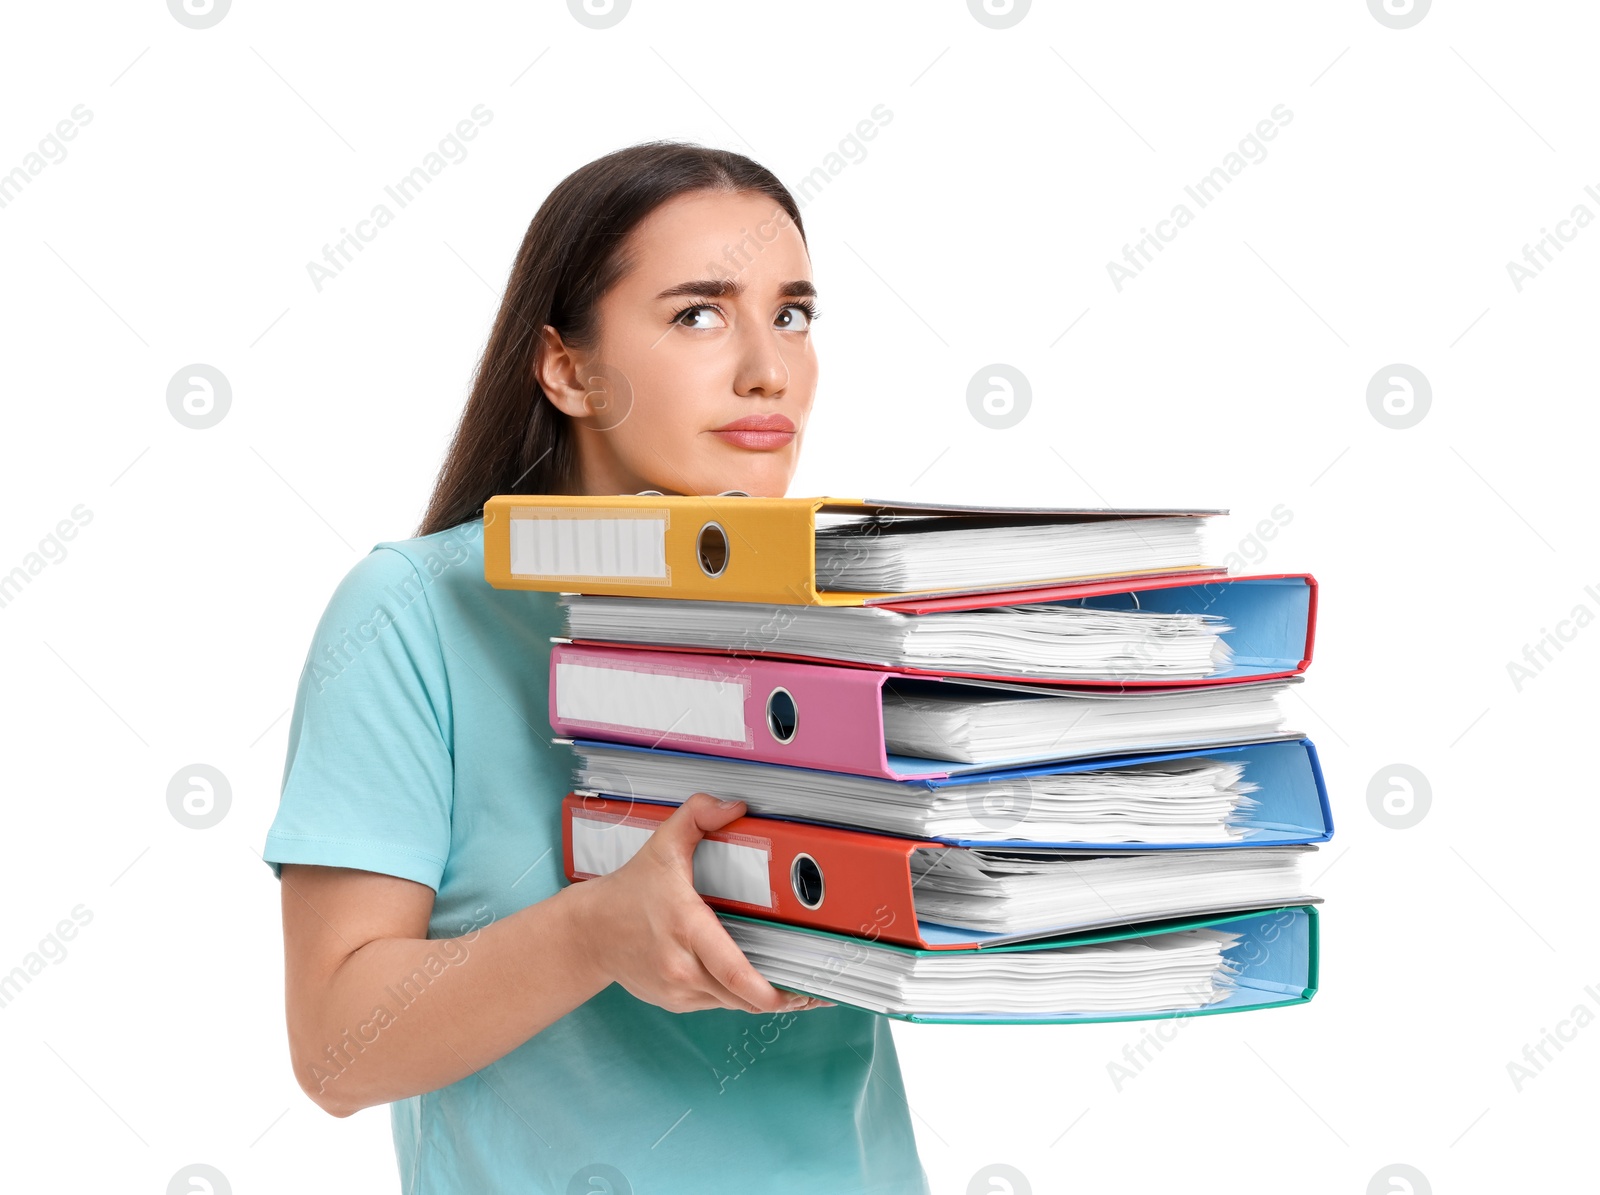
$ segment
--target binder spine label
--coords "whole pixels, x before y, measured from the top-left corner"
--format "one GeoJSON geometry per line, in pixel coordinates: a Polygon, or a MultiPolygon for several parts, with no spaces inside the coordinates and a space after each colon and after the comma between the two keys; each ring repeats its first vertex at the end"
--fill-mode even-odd
{"type": "MultiPolygon", "coordinates": [[[[776,905],[770,885],[771,840],[749,835],[734,835],[701,839],[693,855],[693,885],[698,893],[769,910],[776,905]]],[[[660,822],[646,819],[602,813],[574,813],[569,821],[574,873],[580,878],[594,878],[617,870],[640,850],[660,822]]]]}
{"type": "Polygon", "coordinates": [[[581,581],[601,579],[670,586],[670,569],[666,560],[666,534],[670,514],[665,508],[622,511],[604,508],[524,507],[511,509],[509,521],[509,569],[511,576],[548,581],[581,581]]]}
{"type": "Polygon", "coordinates": [[[753,740],[744,715],[750,686],[747,677],[710,678],[670,666],[651,666],[644,662],[622,667],[598,663],[581,663],[562,659],[556,664],[554,696],[557,718],[570,725],[599,732],[618,731],[626,733],[671,735],[674,743],[700,741],[750,748],[753,740]]]}

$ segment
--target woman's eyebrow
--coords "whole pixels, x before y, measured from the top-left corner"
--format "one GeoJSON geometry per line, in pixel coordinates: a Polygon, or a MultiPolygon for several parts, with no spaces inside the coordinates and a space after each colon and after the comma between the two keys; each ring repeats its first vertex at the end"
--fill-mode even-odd
{"type": "MultiPolygon", "coordinates": [[[[737,298],[745,291],[744,285],[732,277],[691,281],[678,284],[659,293],[657,299],[681,297],[737,298]]],[[[782,283],[778,289],[779,297],[815,297],[817,293],[812,283],[804,279],[782,283]]]]}

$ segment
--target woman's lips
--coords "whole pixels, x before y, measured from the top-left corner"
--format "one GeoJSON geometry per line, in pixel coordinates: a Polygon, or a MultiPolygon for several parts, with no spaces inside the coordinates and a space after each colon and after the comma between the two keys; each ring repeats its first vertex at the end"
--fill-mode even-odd
{"type": "Polygon", "coordinates": [[[758,450],[772,450],[786,447],[793,441],[794,432],[747,430],[717,430],[712,433],[728,443],[744,448],[758,450]]]}
{"type": "Polygon", "coordinates": [[[768,451],[785,448],[792,443],[795,433],[794,424],[782,415],[748,416],[711,432],[726,442],[742,448],[761,451],[768,451]]]}

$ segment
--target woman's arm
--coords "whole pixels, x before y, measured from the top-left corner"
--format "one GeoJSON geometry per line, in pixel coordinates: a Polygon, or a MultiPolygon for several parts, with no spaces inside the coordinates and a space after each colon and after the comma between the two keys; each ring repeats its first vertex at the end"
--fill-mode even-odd
{"type": "Polygon", "coordinates": [[[446,1086],[503,1056],[615,981],[639,998],[676,1012],[723,1007],[763,1013],[802,1009],[823,1003],[778,991],[754,970],[692,887],[692,854],[701,837],[745,812],[742,801],[727,805],[698,793],[666,819],[631,861],[609,875],[572,885],[522,910],[451,939],[427,939],[434,890],[408,879],[349,869],[289,863],[281,866],[287,1014],[291,1055],[297,1080],[314,1102],[336,1117],[446,1086]]]}

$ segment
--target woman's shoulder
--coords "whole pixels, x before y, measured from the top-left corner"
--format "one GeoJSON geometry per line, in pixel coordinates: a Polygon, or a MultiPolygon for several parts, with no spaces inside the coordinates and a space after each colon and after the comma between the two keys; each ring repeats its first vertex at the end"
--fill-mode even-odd
{"type": "Polygon", "coordinates": [[[482,518],[478,518],[429,535],[380,542],[348,572],[340,590],[351,589],[355,606],[380,604],[392,611],[418,604],[426,607],[439,626],[460,624],[475,634],[491,637],[533,629],[542,635],[560,634],[561,617],[556,593],[497,589],[489,585],[485,577],[482,518]]]}
{"type": "Polygon", "coordinates": [[[477,518],[428,535],[378,542],[362,563],[375,575],[403,574],[408,566],[424,581],[430,583],[450,574],[474,576],[481,580],[483,572],[483,519],[477,518]]]}
{"type": "Polygon", "coordinates": [[[483,583],[482,530],[481,518],[429,535],[378,542],[350,567],[338,583],[330,600],[330,607],[357,610],[411,605],[425,591],[447,578],[469,586],[483,583]]]}
{"type": "Polygon", "coordinates": [[[352,618],[383,625],[394,623],[406,634],[448,638],[459,647],[476,641],[492,656],[513,643],[525,651],[529,642],[548,651],[549,637],[563,634],[563,619],[557,595],[552,592],[495,589],[485,578],[481,517],[429,535],[380,542],[350,567],[330,600],[325,620],[336,626],[353,625],[352,618]]]}

